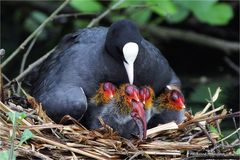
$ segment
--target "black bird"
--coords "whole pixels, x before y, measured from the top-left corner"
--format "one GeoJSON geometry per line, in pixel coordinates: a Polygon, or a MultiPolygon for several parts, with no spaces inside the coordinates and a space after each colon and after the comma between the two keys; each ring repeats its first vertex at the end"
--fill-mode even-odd
{"type": "Polygon", "coordinates": [[[110,28],[102,27],[87,28],[65,36],[56,49],[40,67],[38,71],[32,75],[37,75],[32,78],[32,83],[31,92],[34,97],[41,102],[48,115],[55,121],[57,122],[66,114],[70,115],[77,119],[81,119],[87,109],[88,98],[94,95],[99,83],[108,81],[118,85],[125,83],[134,84],[138,86],[147,85],[152,86],[156,95],[157,95],[169,84],[180,84],[180,82],[176,75],[169,65],[167,61],[156,47],[142,37],[136,25],[130,21],[126,20],[122,20],[112,24],[110,28]]]}
{"type": "Polygon", "coordinates": [[[126,138],[132,138],[133,135],[137,136],[141,139],[145,138],[146,134],[146,122],[143,104],[139,100],[139,92],[136,86],[128,84],[123,84],[118,90],[111,82],[106,82],[100,84],[95,96],[91,99],[91,103],[89,103],[87,111],[81,121],[84,126],[89,129],[96,129],[101,127],[98,117],[102,118],[106,124],[110,126],[122,136],[126,138]]]}

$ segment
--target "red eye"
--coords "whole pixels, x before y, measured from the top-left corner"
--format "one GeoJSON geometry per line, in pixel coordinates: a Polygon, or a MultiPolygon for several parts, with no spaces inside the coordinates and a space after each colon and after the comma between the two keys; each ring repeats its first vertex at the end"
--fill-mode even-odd
{"type": "Polygon", "coordinates": [[[171,100],[175,102],[176,101],[177,101],[179,97],[178,96],[176,93],[173,93],[171,96],[171,100]]]}
{"type": "Polygon", "coordinates": [[[115,87],[112,83],[108,82],[104,83],[103,89],[105,90],[103,91],[110,91],[108,90],[115,91],[115,87]]]}
{"type": "Polygon", "coordinates": [[[127,95],[132,95],[134,91],[134,88],[131,86],[127,86],[125,91],[127,95]]]}

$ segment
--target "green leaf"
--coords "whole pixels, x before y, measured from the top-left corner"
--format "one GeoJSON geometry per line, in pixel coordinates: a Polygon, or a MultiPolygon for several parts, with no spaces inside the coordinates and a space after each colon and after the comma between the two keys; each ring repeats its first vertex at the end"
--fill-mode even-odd
{"type": "Polygon", "coordinates": [[[207,10],[217,2],[217,0],[186,0],[178,1],[180,0],[175,0],[174,3],[189,9],[192,11],[199,10],[207,10]]]}
{"type": "Polygon", "coordinates": [[[199,21],[207,23],[211,25],[225,25],[229,23],[229,22],[233,17],[233,11],[230,5],[229,5],[225,3],[221,3],[214,5],[210,8],[207,10],[196,10],[195,9],[194,14],[199,21]]]}
{"type": "MultiPolygon", "coordinates": [[[[1,160],[9,160],[9,158],[10,150],[3,150],[5,151],[0,151],[0,156],[1,160]]],[[[14,152],[12,159],[12,160],[16,160],[16,156],[14,151],[13,154],[14,152]]]]}
{"type": "Polygon", "coordinates": [[[185,8],[181,7],[179,7],[176,12],[177,13],[172,14],[168,16],[166,16],[166,20],[170,23],[178,23],[184,20],[189,14],[189,10],[185,8]]]}
{"type": "MultiPolygon", "coordinates": [[[[126,0],[117,7],[119,8],[127,8],[139,5],[143,5],[145,0],[126,0]]],[[[111,6],[118,2],[118,0],[114,0],[110,3],[110,7],[111,6]]]]}
{"type": "Polygon", "coordinates": [[[10,121],[11,119],[12,124],[14,124],[14,125],[21,122],[21,120],[25,118],[26,117],[26,113],[22,112],[17,112],[13,111],[15,112],[7,112],[7,116],[8,114],[10,121]]]}
{"type": "Polygon", "coordinates": [[[238,148],[235,152],[235,154],[240,155],[240,148],[238,148]]]}
{"type": "Polygon", "coordinates": [[[16,149],[29,139],[33,137],[33,133],[28,129],[25,129],[22,135],[19,143],[15,148],[16,149]]]}
{"type": "Polygon", "coordinates": [[[172,14],[175,14],[177,10],[175,4],[170,0],[160,0],[162,1],[156,0],[151,0],[147,1],[147,4],[151,10],[159,15],[164,17],[172,14]]]}
{"type": "Polygon", "coordinates": [[[219,135],[219,134],[217,130],[213,125],[209,125],[209,128],[211,133],[215,133],[215,134],[219,135]]]}
{"type": "Polygon", "coordinates": [[[136,22],[137,23],[141,25],[146,23],[149,19],[151,15],[152,12],[148,9],[147,8],[143,10],[137,10],[133,11],[133,12],[130,16],[130,18],[136,22]]]}
{"type": "Polygon", "coordinates": [[[87,12],[89,13],[92,12],[90,13],[94,12],[98,12],[102,11],[103,7],[102,6],[98,1],[94,0],[71,0],[70,3],[71,6],[77,10],[83,12],[87,12]]]}

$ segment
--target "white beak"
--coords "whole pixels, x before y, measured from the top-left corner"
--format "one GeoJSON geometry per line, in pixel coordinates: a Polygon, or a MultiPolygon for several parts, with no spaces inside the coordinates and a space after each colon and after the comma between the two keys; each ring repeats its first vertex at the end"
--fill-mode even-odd
{"type": "Polygon", "coordinates": [[[127,62],[128,63],[124,62],[123,61],[128,77],[130,85],[131,84],[133,84],[134,80],[134,63],[137,57],[139,50],[138,44],[133,42],[129,42],[125,44],[123,48],[123,53],[124,57],[127,62]]]}

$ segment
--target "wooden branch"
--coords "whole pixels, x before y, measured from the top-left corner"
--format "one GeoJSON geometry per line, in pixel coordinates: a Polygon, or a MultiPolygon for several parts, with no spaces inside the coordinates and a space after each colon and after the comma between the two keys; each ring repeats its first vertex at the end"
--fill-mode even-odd
{"type": "Polygon", "coordinates": [[[21,156],[25,155],[26,156],[37,157],[43,160],[52,160],[54,159],[50,158],[47,156],[36,151],[24,149],[17,149],[17,151],[16,151],[18,155],[22,155],[21,156]]]}
{"type": "Polygon", "coordinates": [[[162,27],[149,25],[148,26],[144,26],[143,29],[149,30],[147,31],[153,34],[151,35],[155,35],[157,36],[161,39],[169,40],[170,39],[174,39],[183,41],[191,43],[199,44],[205,46],[223,51],[227,53],[239,53],[240,48],[239,43],[240,42],[233,42],[205,35],[197,33],[190,31],[186,31],[178,29],[171,29],[166,27],[162,27]]]}
{"type": "Polygon", "coordinates": [[[203,154],[199,153],[198,154],[194,153],[193,155],[193,153],[189,155],[192,156],[184,159],[184,160],[191,159],[239,159],[239,155],[230,154],[214,153],[203,154]]]}
{"type": "Polygon", "coordinates": [[[55,48],[54,48],[51,50],[43,56],[33,63],[29,65],[27,69],[25,70],[13,80],[5,85],[4,88],[5,88],[11,85],[11,83],[13,83],[15,81],[20,81],[27,75],[36,67],[40,65],[51,53],[55,51],[55,48]]]}
{"type": "Polygon", "coordinates": [[[114,5],[109,8],[104,12],[97,17],[93,19],[92,20],[88,25],[87,27],[92,27],[93,26],[103,18],[107,15],[113,10],[117,8],[120,4],[121,4],[126,0],[119,0],[119,1],[114,4],[114,5]]]}
{"type": "Polygon", "coordinates": [[[25,47],[28,43],[30,41],[34,38],[34,36],[46,26],[48,22],[52,20],[54,16],[60,12],[68,3],[71,0],[65,0],[62,4],[62,5],[57,8],[41,25],[29,36],[27,38],[11,55],[2,63],[2,67],[4,68],[20,51],[25,48],[25,47]]]}

